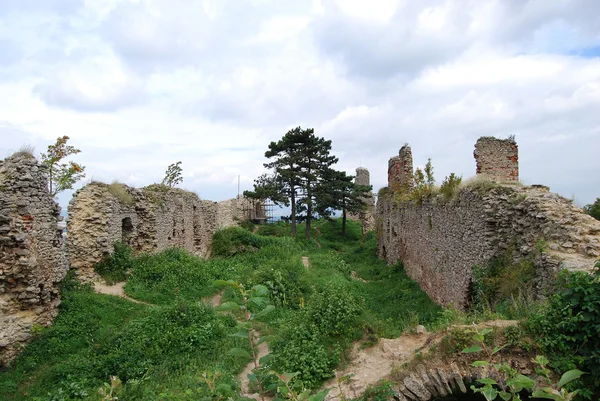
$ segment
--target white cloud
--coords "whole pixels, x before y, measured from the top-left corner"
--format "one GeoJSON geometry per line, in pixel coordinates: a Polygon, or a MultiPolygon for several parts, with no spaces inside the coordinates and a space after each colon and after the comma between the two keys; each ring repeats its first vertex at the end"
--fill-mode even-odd
{"type": "Polygon", "coordinates": [[[473,146],[478,136],[516,134],[520,149],[521,173],[526,182],[545,184],[586,204],[599,196],[600,180],[589,172],[599,170],[600,124],[600,28],[597,23],[600,2],[589,0],[514,0],[377,1],[309,0],[286,2],[271,0],[109,0],[58,1],[8,0],[0,3],[0,153],[7,154],[25,142],[32,143],[40,153],[59,136],[70,135],[72,144],[83,150],[77,157],[87,168],[88,177],[108,181],[116,179],[138,186],[160,181],[168,164],[181,160],[184,168],[184,187],[216,200],[237,195],[238,174],[243,190],[251,187],[252,179],[262,172],[266,145],[297,125],[315,127],[316,133],[333,140],[334,153],[340,157],[339,167],[351,173],[360,165],[369,168],[375,189],[386,184],[387,161],[405,141],[412,145],[416,165],[423,165],[431,156],[438,180],[453,171],[468,177],[474,173],[473,146]]]}

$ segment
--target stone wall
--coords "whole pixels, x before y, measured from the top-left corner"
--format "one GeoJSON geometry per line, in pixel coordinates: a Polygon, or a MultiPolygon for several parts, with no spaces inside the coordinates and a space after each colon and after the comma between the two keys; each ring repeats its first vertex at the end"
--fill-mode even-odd
{"type": "Polygon", "coordinates": [[[411,149],[408,145],[404,145],[399,151],[399,155],[390,159],[388,165],[388,187],[393,190],[396,190],[400,188],[412,188],[414,184],[413,177],[413,166],[412,153],[411,149]]]}
{"type": "Polygon", "coordinates": [[[133,188],[120,184],[91,183],[76,192],[70,203],[67,236],[67,247],[70,264],[82,281],[94,281],[98,279],[93,270],[93,266],[113,251],[113,244],[118,240],[131,246],[135,253],[156,253],[171,247],[183,248],[200,257],[209,256],[212,242],[212,237],[216,230],[234,225],[252,215],[254,204],[245,198],[234,199],[221,202],[201,200],[196,194],[186,191],[155,185],[140,189],[133,188]]]}
{"type": "Polygon", "coordinates": [[[480,137],[475,146],[474,156],[476,160],[476,173],[485,175],[492,179],[500,181],[519,181],[518,156],[518,146],[514,139],[499,139],[492,137],[480,137]]]}
{"type": "Polygon", "coordinates": [[[376,213],[379,255],[390,263],[403,261],[407,274],[418,282],[434,301],[442,305],[453,304],[461,308],[466,304],[473,266],[484,267],[490,259],[512,250],[512,257],[516,261],[526,258],[535,258],[536,286],[540,295],[549,288],[558,269],[589,270],[600,256],[600,222],[585,214],[569,200],[549,192],[547,187],[539,186],[528,187],[515,183],[498,183],[482,177],[465,184],[458,190],[453,199],[447,199],[440,194],[421,201],[411,200],[399,200],[392,190],[379,196],[376,213]]]}
{"type": "Polygon", "coordinates": [[[59,284],[66,274],[67,268],[67,261],[64,255],[60,209],[49,193],[47,187],[47,171],[34,157],[25,153],[18,153],[0,162],[0,368],[12,359],[31,336],[30,332],[33,325],[50,325],[57,313],[57,308],[60,302],[59,284]]]}

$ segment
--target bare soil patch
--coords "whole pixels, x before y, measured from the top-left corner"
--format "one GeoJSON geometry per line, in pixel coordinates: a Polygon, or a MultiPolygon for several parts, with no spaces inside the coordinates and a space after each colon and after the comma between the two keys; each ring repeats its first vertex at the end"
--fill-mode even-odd
{"type": "Polygon", "coordinates": [[[113,285],[108,285],[105,283],[98,282],[94,282],[93,285],[94,290],[98,293],[109,295],[117,296],[128,300],[137,303],[143,304],[147,304],[146,302],[140,301],[132,298],[126,295],[124,290],[124,286],[127,282],[120,282],[113,285]]]}
{"type": "Polygon", "coordinates": [[[364,349],[360,349],[360,344],[355,344],[351,354],[351,360],[347,367],[341,371],[335,372],[337,377],[325,383],[324,388],[331,388],[326,400],[332,400],[337,399],[340,394],[337,382],[338,379],[346,375],[353,374],[351,380],[342,384],[341,387],[345,397],[357,398],[363,393],[367,386],[374,384],[381,379],[387,377],[392,373],[392,369],[396,364],[405,362],[411,359],[414,354],[425,346],[430,336],[426,334],[407,334],[395,339],[380,339],[379,343],[369,348],[364,349]]]}

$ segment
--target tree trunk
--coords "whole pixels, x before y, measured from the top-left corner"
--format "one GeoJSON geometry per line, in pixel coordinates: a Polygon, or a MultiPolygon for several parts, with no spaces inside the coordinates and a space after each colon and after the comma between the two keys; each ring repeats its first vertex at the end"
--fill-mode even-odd
{"type": "Polygon", "coordinates": [[[309,240],[311,239],[311,232],[310,234],[311,223],[312,203],[310,199],[308,199],[307,208],[306,227],[306,239],[309,240]]]}
{"type": "MultiPolygon", "coordinates": [[[[312,209],[311,186],[312,184],[310,178],[311,170],[309,166],[308,171],[306,185],[306,197],[307,205],[306,228],[306,239],[309,240],[311,239],[311,235],[310,231],[311,225],[312,209]]],[[[309,162],[310,164],[310,159],[309,162]]]]}
{"type": "Polygon", "coordinates": [[[345,236],[346,234],[346,222],[347,216],[345,207],[342,211],[342,236],[345,236]]]}
{"type": "Polygon", "coordinates": [[[292,232],[292,236],[295,237],[296,235],[296,205],[295,192],[295,188],[292,184],[291,187],[291,216],[292,232]]]}

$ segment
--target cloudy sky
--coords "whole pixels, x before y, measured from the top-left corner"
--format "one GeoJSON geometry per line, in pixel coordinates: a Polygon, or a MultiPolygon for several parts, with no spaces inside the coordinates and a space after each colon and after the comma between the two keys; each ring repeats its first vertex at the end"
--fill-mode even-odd
{"type": "MultiPolygon", "coordinates": [[[[515,135],[519,145],[521,179],[527,184],[541,183],[582,205],[593,201],[600,193],[600,0],[293,0],[0,0],[0,159],[28,143],[39,153],[64,134],[83,152],[75,158],[87,167],[87,178],[109,182],[118,180],[137,187],[160,181],[168,164],[182,160],[185,188],[195,191],[204,199],[220,200],[236,196],[239,174],[242,190],[251,188],[252,180],[262,172],[266,145],[296,126],[314,127],[317,134],[333,141],[333,151],[340,159],[338,167],[352,173],[358,165],[369,168],[375,190],[386,185],[387,162],[406,141],[412,146],[416,166],[432,158],[438,183],[452,171],[467,177],[474,175],[473,145],[478,137],[515,135]]],[[[60,199],[64,206],[71,194],[63,194],[60,199]]]]}

